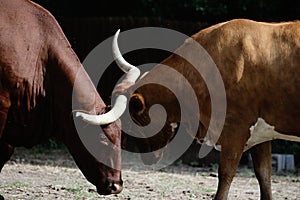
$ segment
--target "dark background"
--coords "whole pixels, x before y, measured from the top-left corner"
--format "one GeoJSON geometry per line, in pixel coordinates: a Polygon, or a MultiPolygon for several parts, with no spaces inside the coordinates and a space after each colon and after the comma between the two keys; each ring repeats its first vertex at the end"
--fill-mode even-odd
{"type": "Polygon", "coordinates": [[[255,20],[272,21],[282,21],[299,19],[300,1],[296,0],[132,0],[128,1],[112,0],[64,0],[60,1],[46,0],[35,0],[35,1],[49,10],[57,17],[114,17],[118,16],[127,17],[160,17],[165,19],[207,22],[213,23],[228,20],[234,18],[250,18],[255,20]]]}
{"type": "MultiPolygon", "coordinates": [[[[102,41],[113,35],[117,29],[121,28],[122,31],[133,28],[150,26],[163,27],[173,29],[189,35],[197,32],[203,28],[216,23],[236,18],[246,18],[261,21],[272,22],[300,20],[300,0],[132,0],[128,1],[110,0],[63,0],[59,1],[49,0],[34,0],[52,13],[61,25],[74,50],[82,61],[91,50],[102,41]]],[[[109,98],[112,90],[115,83],[123,73],[113,64],[108,68],[105,77],[102,77],[98,86],[99,93],[106,102],[110,102],[109,98]]],[[[132,52],[131,55],[125,55],[126,59],[130,62],[136,65],[151,62],[158,62],[167,57],[168,53],[150,50],[148,51],[132,52]]],[[[282,153],[292,153],[296,155],[296,162],[299,167],[300,155],[300,144],[284,141],[275,141],[273,144],[273,152],[282,153]]],[[[197,154],[199,149],[199,145],[194,144],[185,155],[181,158],[184,163],[197,164],[202,163],[197,160],[197,154]]],[[[216,159],[205,158],[210,162],[214,162],[216,159]]]]}

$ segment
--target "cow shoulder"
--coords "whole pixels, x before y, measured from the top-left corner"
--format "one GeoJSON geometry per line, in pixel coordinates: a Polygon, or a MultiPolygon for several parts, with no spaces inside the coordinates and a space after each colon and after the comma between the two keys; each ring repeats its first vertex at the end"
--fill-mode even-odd
{"type": "Polygon", "coordinates": [[[58,24],[52,15],[46,10],[30,1],[20,0],[2,0],[0,10],[0,68],[3,85],[5,85],[5,89],[10,91],[12,99],[17,102],[21,102],[23,98],[27,100],[28,107],[35,106],[35,101],[37,95],[45,95],[44,81],[48,59],[48,54],[49,44],[54,41],[53,38],[61,38],[61,43],[65,42],[65,38],[58,24]]]}

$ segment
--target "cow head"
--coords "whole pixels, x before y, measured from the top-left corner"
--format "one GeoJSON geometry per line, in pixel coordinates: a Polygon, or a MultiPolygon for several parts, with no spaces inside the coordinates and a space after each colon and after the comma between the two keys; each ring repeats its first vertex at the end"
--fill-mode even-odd
{"type": "Polygon", "coordinates": [[[73,107],[78,108],[85,111],[73,110],[75,115],[74,120],[76,130],[78,134],[75,139],[74,134],[68,134],[72,138],[67,138],[65,143],[73,156],[76,163],[88,180],[97,187],[98,194],[116,194],[122,192],[121,167],[121,126],[119,118],[125,108],[122,104],[128,100],[121,95],[117,96],[116,105],[112,108],[106,107],[101,98],[93,87],[90,87],[93,85],[90,79],[84,78],[87,75],[83,68],[79,71],[78,69],[76,81],[73,85],[73,107]]]}
{"type": "MultiPolygon", "coordinates": [[[[126,108],[127,102],[126,94],[131,93],[128,91],[134,91],[129,100],[129,109],[131,117],[135,123],[142,127],[147,126],[151,123],[151,127],[163,127],[156,134],[149,137],[144,131],[138,131],[141,137],[134,137],[129,134],[125,136],[126,140],[131,139],[137,144],[139,152],[141,153],[143,162],[150,165],[159,161],[163,157],[162,148],[167,145],[174,135],[174,125],[171,123],[175,120],[168,117],[169,116],[174,116],[175,112],[180,113],[177,108],[179,108],[179,103],[176,104],[174,109],[174,104],[168,104],[171,98],[173,102],[177,102],[174,94],[165,87],[155,84],[147,84],[135,90],[138,86],[146,77],[136,82],[140,75],[140,70],[136,67],[128,63],[122,56],[119,50],[117,42],[119,32],[118,30],[113,40],[113,56],[120,69],[127,73],[126,77],[116,87],[114,91],[116,98],[115,103],[110,111],[103,115],[98,116],[85,114],[86,113],[77,112],[76,116],[81,116],[83,120],[89,123],[99,125],[111,122],[119,118],[124,112],[126,108]],[[155,116],[156,112],[152,110],[152,106],[157,104],[162,105],[167,113],[167,118],[168,119],[163,119],[165,123],[162,126],[159,116],[155,116]],[[155,95],[150,91],[156,91],[156,93],[162,97],[155,95]],[[165,100],[164,96],[168,96],[168,101],[165,100]]],[[[152,74],[147,74],[148,78],[152,74]]],[[[153,131],[149,130],[148,131],[153,133],[153,131]]]]}
{"type": "MultiPolygon", "coordinates": [[[[168,88],[159,83],[161,78],[168,82],[168,77],[164,77],[166,66],[160,65],[160,64],[155,67],[157,72],[147,72],[136,82],[129,82],[125,79],[117,85],[115,92],[118,93],[118,92],[130,94],[129,107],[129,112],[132,119],[138,126],[146,127],[137,133],[140,137],[134,137],[128,134],[126,137],[133,140],[137,146],[144,164],[150,165],[158,162],[163,157],[163,150],[173,138],[175,134],[176,122],[178,122],[181,114],[179,103],[174,93],[168,88]],[[162,76],[157,76],[158,72],[162,76]],[[161,108],[156,108],[158,104],[161,108]],[[163,109],[166,113],[161,113],[163,109]]],[[[139,69],[130,64],[123,58],[118,46],[117,40],[119,32],[116,32],[113,42],[113,54],[117,65],[122,69],[126,68],[123,66],[128,66],[132,69],[138,70],[139,69]]]]}
{"type": "Polygon", "coordinates": [[[63,58],[69,58],[71,54],[63,55],[64,51],[68,53],[69,49],[65,50],[60,54],[55,54],[59,49],[58,47],[51,49],[51,64],[55,66],[59,65],[67,70],[69,66],[79,66],[74,70],[76,74],[72,76],[68,73],[71,84],[66,84],[62,87],[61,83],[65,83],[66,78],[64,73],[58,73],[54,70],[48,73],[53,73],[54,80],[52,86],[55,87],[53,96],[63,98],[54,98],[54,123],[58,130],[62,130],[59,136],[67,147],[78,167],[82,172],[88,181],[95,185],[99,194],[116,194],[122,192],[121,167],[121,127],[120,120],[114,116],[115,108],[109,111],[97,91],[78,59],[69,59],[65,62],[63,58]],[[71,117],[69,112],[73,110],[75,115],[71,117]],[[98,117],[93,121],[86,120],[94,117],[98,117]],[[83,120],[75,116],[83,116],[83,120]],[[70,100],[73,101],[73,105],[70,105],[70,100]],[[77,112],[81,110],[85,112],[77,112]]]}
{"type": "MultiPolygon", "coordinates": [[[[95,122],[90,125],[80,119],[75,118],[74,123],[75,121],[76,130],[78,134],[74,135],[70,138],[66,139],[65,143],[73,157],[77,165],[87,179],[89,181],[96,186],[98,193],[102,195],[117,194],[122,191],[121,166],[121,124],[119,119],[110,121],[105,115],[110,113],[108,111],[106,114],[96,115],[91,115],[84,112],[84,116],[93,116],[104,117],[105,121],[98,121],[101,126],[95,125],[95,122]]],[[[75,115],[81,115],[78,111],[75,115]]]]}
{"type": "Polygon", "coordinates": [[[142,153],[141,156],[143,163],[149,165],[156,163],[162,158],[163,154],[163,149],[170,141],[173,137],[175,132],[174,125],[170,122],[172,121],[169,115],[172,115],[172,112],[177,109],[172,110],[170,106],[166,105],[166,103],[162,101],[159,101],[163,98],[156,98],[155,99],[156,95],[152,96],[147,94],[149,90],[155,89],[158,93],[165,94],[163,91],[167,92],[167,89],[159,85],[150,85],[152,84],[143,86],[138,89],[130,96],[129,105],[129,112],[132,119],[136,124],[144,128],[145,129],[140,130],[136,130],[139,132],[134,134],[134,135],[138,134],[141,138],[134,137],[126,134],[127,139],[133,140],[137,145],[139,152],[142,153]],[[155,108],[156,104],[157,105],[163,106],[167,114],[166,118],[161,116],[165,115],[160,108],[155,108]]]}
{"type": "Polygon", "coordinates": [[[116,102],[113,108],[118,110],[119,117],[125,111],[126,103],[126,95],[131,94],[129,101],[129,113],[134,122],[141,127],[147,126],[147,131],[139,130],[135,130],[140,137],[136,137],[126,134],[126,140],[131,139],[137,146],[144,163],[149,165],[157,162],[163,157],[162,148],[167,145],[172,138],[175,132],[172,122],[177,121],[168,116],[175,116],[174,112],[180,113],[180,109],[178,112],[179,104],[174,94],[169,89],[158,84],[143,84],[143,80],[151,79],[151,72],[137,82],[136,81],[141,73],[138,68],[128,63],[122,56],[118,47],[117,40],[119,34],[118,30],[113,40],[113,55],[116,62],[120,69],[127,73],[126,77],[115,87],[114,93],[122,97],[123,101],[116,102]],[[166,118],[162,119],[161,117],[161,113],[155,111],[155,105],[161,105],[165,110],[167,114],[166,118]],[[175,105],[169,103],[171,98],[175,105]],[[152,130],[158,127],[162,128],[159,130],[152,130]],[[168,96],[168,99],[163,97],[168,96]],[[161,124],[163,120],[164,124],[161,124]],[[152,94],[155,92],[156,95],[152,94]]]}
{"type": "Polygon", "coordinates": [[[121,131],[120,120],[106,125],[102,125],[101,127],[103,131],[100,130],[100,127],[94,126],[90,126],[81,121],[81,125],[79,128],[77,124],[78,138],[73,137],[71,143],[73,144],[66,146],[74,146],[76,149],[69,148],[71,153],[73,156],[76,163],[83,173],[87,179],[89,181],[96,186],[98,193],[102,195],[117,194],[122,191],[121,166],[121,131]],[[84,145],[80,144],[76,145],[77,141],[79,143],[83,143],[84,145]],[[85,134],[87,136],[82,136],[85,134]]]}

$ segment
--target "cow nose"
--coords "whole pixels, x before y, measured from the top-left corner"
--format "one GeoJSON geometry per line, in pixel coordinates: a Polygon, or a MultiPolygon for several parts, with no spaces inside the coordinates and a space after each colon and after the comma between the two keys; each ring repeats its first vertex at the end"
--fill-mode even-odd
{"type": "Polygon", "coordinates": [[[111,189],[111,194],[119,194],[122,190],[123,189],[121,185],[114,183],[112,183],[109,187],[110,191],[111,189]]]}
{"type": "Polygon", "coordinates": [[[122,189],[122,185],[118,184],[119,183],[110,182],[106,185],[108,186],[104,188],[106,189],[102,188],[97,188],[97,192],[101,195],[117,194],[121,192],[123,188],[122,189]]]}

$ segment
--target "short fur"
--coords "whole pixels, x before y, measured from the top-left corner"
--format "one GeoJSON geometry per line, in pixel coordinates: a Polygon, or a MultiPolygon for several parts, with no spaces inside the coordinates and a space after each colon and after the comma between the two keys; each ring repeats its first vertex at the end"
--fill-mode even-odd
{"type": "MultiPolygon", "coordinates": [[[[100,193],[107,194],[111,192],[110,184],[122,184],[120,171],[106,166],[96,159],[86,150],[77,134],[72,115],[72,95],[75,79],[79,82],[74,89],[74,99],[78,106],[77,108],[91,114],[101,114],[105,112],[106,107],[69,43],[60,27],[52,15],[44,9],[28,0],[0,0],[0,117],[0,170],[11,155],[15,146],[23,146],[30,147],[48,139],[51,135],[56,137],[64,142],[73,156],[78,166],[89,181],[96,185],[100,193]]],[[[103,127],[105,133],[118,148],[111,152],[106,152],[107,159],[119,169],[121,164],[120,149],[121,128],[119,123],[113,123],[103,127]]]]}
{"type": "MultiPolygon", "coordinates": [[[[257,22],[244,19],[237,19],[209,27],[193,35],[192,38],[203,46],[215,62],[222,76],[225,86],[227,102],[227,111],[224,128],[218,142],[222,147],[219,171],[219,184],[215,199],[227,199],[229,188],[235,173],[246,143],[250,135],[249,128],[254,125],[259,117],[264,119],[269,124],[275,126],[275,130],[281,133],[300,137],[300,77],[300,22],[270,23],[257,22]]],[[[148,79],[154,80],[159,77],[172,78],[162,72],[160,65],[158,65],[152,70],[135,85],[136,92],[143,97],[146,108],[144,114],[136,113],[131,109],[134,120],[142,122],[150,121],[147,111],[151,105],[158,103],[162,104],[168,112],[168,123],[179,122],[180,118],[178,103],[173,95],[162,87],[154,85],[148,85],[138,88],[139,84],[148,79]]],[[[210,97],[205,83],[194,67],[174,53],[161,63],[177,70],[189,81],[197,95],[200,111],[200,121],[201,127],[198,136],[199,140],[204,137],[210,122],[211,110],[210,97]]],[[[271,199],[271,142],[265,142],[250,149],[254,163],[254,167],[261,189],[261,199],[271,199]]],[[[146,143],[140,145],[142,152],[146,149],[158,149],[164,146],[173,136],[170,128],[164,129],[154,137],[149,138],[146,143]]],[[[192,51],[189,46],[192,39],[188,39],[178,50],[186,52],[192,51]]],[[[179,80],[177,84],[180,92],[184,92],[179,80]]],[[[180,123],[189,123],[188,117],[180,123]]],[[[131,102],[130,106],[135,107],[135,103],[131,102]]]]}

